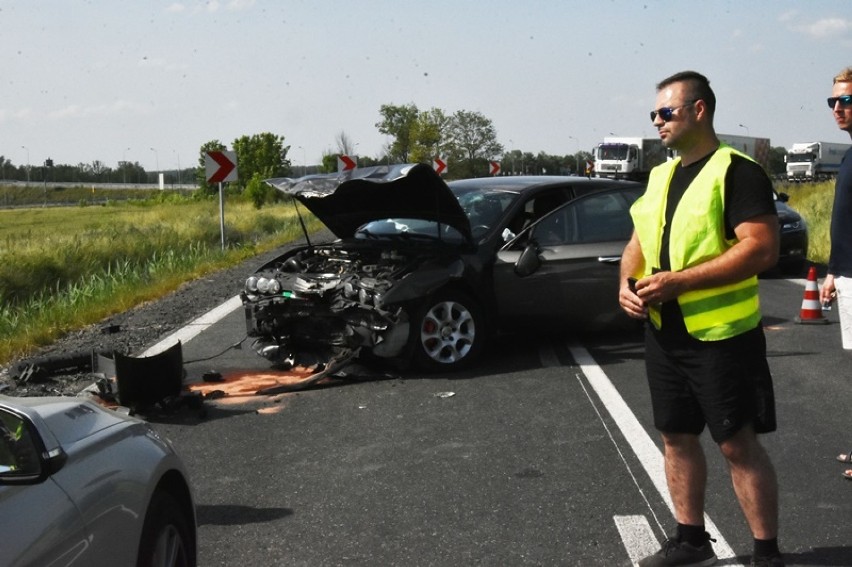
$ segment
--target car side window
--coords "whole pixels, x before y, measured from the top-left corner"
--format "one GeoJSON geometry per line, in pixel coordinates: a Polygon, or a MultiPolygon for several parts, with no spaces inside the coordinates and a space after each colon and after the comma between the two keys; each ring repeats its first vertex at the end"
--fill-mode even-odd
{"type": "Polygon", "coordinates": [[[23,419],[13,414],[0,409],[0,474],[37,474],[39,469],[38,455],[23,419]]]}
{"type": "Polygon", "coordinates": [[[629,207],[635,199],[634,195],[623,195],[619,192],[598,193],[578,199],[545,219],[535,227],[535,237],[540,245],[572,244],[625,240],[629,239],[633,229],[632,220],[629,213],[629,207]]]}
{"type": "Polygon", "coordinates": [[[534,238],[541,246],[551,246],[571,243],[576,242],[576,224],[575,220],[574,207],[569,206],[563,208],[539,222],[534,229],[534,238]]]}
{"type": "Polygon", "coordinates": [[[633,229],[632,220],[629,214],[629,205],[620,193],[615,192],[590,196],[577,203],[577,209],[578,241],[584,243],[623,240],[629,239],[633,229]]]}

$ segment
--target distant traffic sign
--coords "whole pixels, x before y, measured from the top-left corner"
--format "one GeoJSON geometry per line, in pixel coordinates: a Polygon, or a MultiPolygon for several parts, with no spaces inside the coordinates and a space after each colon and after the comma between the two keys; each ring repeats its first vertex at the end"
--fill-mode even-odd
{"type": "Polygon", "coordinates": [[[500,162],[496,161],[490,161],[490,175],[495,176],[499,174],[501,170],[501,166],[500,162]]]}
{"type": "Polygon", "coordinates": [[[337,160],[338,168],[338,172],[344,172],[353,170],[357,167],[357,163],[354,159],[349,156],[345,155],[340,155],[337,160]]]}
{"type": "Polygon", "coordinates": [[[433,168],[435,172],[439,175],[447,172],[447,165],[445,160],[440,157],[436,157],[433,161],[433,168]]]}
{"type": "Polygon", "coordinates": [[[238,177],[236,152],[230,151],[211,151],[206,153],[205,158],[205,168],[208,183],[215,183],[236,181],[238,177]]]}

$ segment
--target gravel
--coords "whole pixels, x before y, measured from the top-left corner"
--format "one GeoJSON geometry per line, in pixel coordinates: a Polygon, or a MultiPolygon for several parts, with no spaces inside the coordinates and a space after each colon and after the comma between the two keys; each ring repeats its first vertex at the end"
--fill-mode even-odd
{"type": "MultiPolygon", "coordinates": [[[[126,312],[111,316],[91,326],[69,334],[25,359],[17,360],[0,370],[0,394],[19,396],[75,395],[92,382],[94,377],[86,366],[75,368],[69,361],[90,360],[92,352],[111,353],[115,351],[130,355],[137,355],[191,321],[241,292],[246,276],[293,246],[301,245],[304,241],[298,241],[254,257],[235,266],[186,283],[166,297],[140,305],[126,312]],[[54,359],[70,364],[67,368],[42,373],[47,377],[30,371],[36,367],[49,368],[54,359]]],[[[311,242],[327,241],[333,237],[328,231],[311,236],[311,242]]]]}

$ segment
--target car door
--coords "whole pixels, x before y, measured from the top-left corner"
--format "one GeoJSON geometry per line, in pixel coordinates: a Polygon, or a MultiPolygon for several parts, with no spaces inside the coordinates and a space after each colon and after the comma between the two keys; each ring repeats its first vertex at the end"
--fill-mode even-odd
{"type": "Polygon", "coordinates": [[[599,328],[625,319],[618,305],[619,266],[622,252],[632,232],[632,221],[629,214],[629,207],[641,193],[641,188],[624,188],[585,195],[575,199],[540,220],[498,252],[494,270],[494,287],[500,319],[503,324],[539,322],[577,330],[585,328],[599,328]],[[539,265],[530,275],[522,276],[516,272],[515,265],[527,245],[536,245],[539,265]]]}

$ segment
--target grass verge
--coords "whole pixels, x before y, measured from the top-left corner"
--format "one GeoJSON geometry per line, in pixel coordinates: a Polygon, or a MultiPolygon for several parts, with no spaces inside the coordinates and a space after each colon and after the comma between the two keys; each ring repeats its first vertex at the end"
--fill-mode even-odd
{"type": "MultiPolygon", "coordinates": [[[[223,250],[217,202],[177,199],[167,202],[125,203],[99,207],[80,207],[4,210],[0,212],[0,365],[22,357],[72,331],[96,323],[104,318],[166,295],[187,282],[238,263],[288,242],[301,235],[301,228],[291,202],[272,205],[259,210],[247,203],[228,203],[225,216],[225,245],[223,250]]],[[[308,228],[318,228],[318,223],[311,216],[308,228]]]]}

